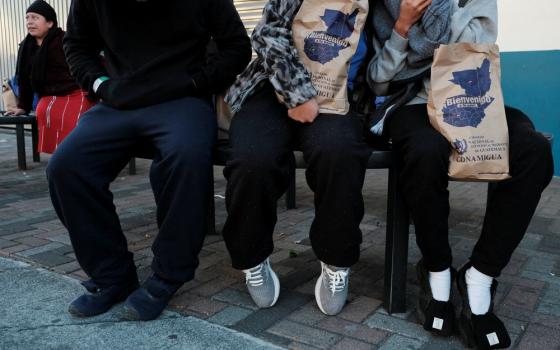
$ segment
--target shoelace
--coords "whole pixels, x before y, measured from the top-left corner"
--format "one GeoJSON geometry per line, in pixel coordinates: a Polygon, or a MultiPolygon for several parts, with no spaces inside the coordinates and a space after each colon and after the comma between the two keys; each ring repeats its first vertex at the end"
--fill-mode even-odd
{"type": "Polygon", "coordinates": [[[329,268],[325,266],[325,270],[329,279],[329,284],[328,286],[333,295],[338,292],[343,291],[346,287],[346,283],[349,270],[347,269],[335,271],[330,270],[329,268]]]}
{"type": "Polygon", "coordinates": [[[246,284],[255,287],[263,285],[264,283],[263,269],[265,268],[266,263],[263,263],[253,268],[246,271],[246,284]]]}

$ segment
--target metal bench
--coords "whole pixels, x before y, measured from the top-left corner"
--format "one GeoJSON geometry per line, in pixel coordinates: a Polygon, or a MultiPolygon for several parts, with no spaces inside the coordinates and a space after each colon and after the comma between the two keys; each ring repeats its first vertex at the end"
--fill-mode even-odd
{"type": "MultiPolygon", "coordinates": [[[[409,215],[401,194],[398,179],[400,158],[396,152],[389,149],[372,148],[370,158],[368,162],[368,169],[389,169],[386,239],[385,272],[385,295],[384,299],[386,309],[391,313],[405,311],[406,272],[407,266],[406,256],[408,251],[409,215]]],[[[291,209],[295,208],[295,168],[305,168],[302,153],[296,151],[294,154],[292,179],[286,194],[286,208],[291,209]]],[[[227,141],[219,140],[214,152],[213,165],[224,166],[229,158],[228,145],[227,141]]],[[[213,181],[212,186],[209,190],[210,204],[208,222],[208,234],[215,234],[215,211],[213,181]]],[[[136,171],[135,159],[133,157],[129,163],[129,174],[134,175],[136,171]]],[[[151,159],[149,152],[144,151],[138,153],[137,157],[151,159]]]]}
{"type": "MultiPolygon", "coordinates": [[[[401,158],[397,152],[386,147],[371,148],[371,155],[368,162],[367,169],[388,169],[388,189],[386,239],[384,279],[384,306],[389,313],[400,313],[406,311],[406,288],[410,215],[404,201],[399,183],[399,179],[401,158]]],[[[293,161],[294,167],[290,184],[286,194],[286,205],[288,209],[296,208],[295,195],[295,169],[304,169],[306,165],[301,152],[295,151],[293,161]]],[[[228,145],[227,141],[220,140],[217,145],[214,154],[213,165],[224,166],[229,158],[228,145]]],[[[208,234],[215,234],[215,212],[213,180],[209,193],[209,200],[210,204],[208,222],[208,234]]],[[[135,163],[134,158],[130,160],[129,173],[135,175],[135,163]]],[[[492,191],[496,183],[488,183],[488,192],[492,191]]],[[[552,143],[553,135],[544,133],[544,136],[552,143]]],[[[145,154],[138,157],[145,158],[151,158],[145,154]]]]}
{"type": "Polygon", "coordinates": [[[40,162],[40,156],[38,150],[38,134],[37,121],[35,116],[24,115],[20,116],[5,116],[4,112],[0,112],[0,129],[7,129],[16,131],[18,165],[18,170],[26,170],[27,168],[26,157],[24,127],[26,125],[31,125],[33,162],[40,162]]]}
{"type": "MultiPolygon", "coordinates": [[[[399,187],[400,159],[398,152],[389,150],[372,149],[367,169],[389,169],[386,239],[384,287],[384,306],[389,313],[395,313],[406,312],[406,285],[407,275],[409,230],[410,216],[399,187]]],[[[296,207],[295,200],[295,171],[287,193],[287,207],[291,209],[296,207]]],[[[301,152],[295,152],[295,168],[304,169],[306,165],[301,152]]],[[[489,182],[487,191],[488,197],[498,183],[489,182]]],[[[552,145],[553,141],[553,135],[549,133],[542,133],[552,145]]]]}

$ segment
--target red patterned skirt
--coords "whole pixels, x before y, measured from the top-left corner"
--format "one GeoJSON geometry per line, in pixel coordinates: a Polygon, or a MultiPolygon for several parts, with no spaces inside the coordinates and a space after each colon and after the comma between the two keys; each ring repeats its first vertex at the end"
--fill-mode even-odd
{"type": "Polygon", "coordinates": [[[77,90],[65,96],[43,96],[39,101],[36,110],[37,120],[39,132],[38,145],[39,152],[52,154],[63,140],[76,126],[81,115],[95,104],[86,98],[86,92],[81,90],[77,90]]]}

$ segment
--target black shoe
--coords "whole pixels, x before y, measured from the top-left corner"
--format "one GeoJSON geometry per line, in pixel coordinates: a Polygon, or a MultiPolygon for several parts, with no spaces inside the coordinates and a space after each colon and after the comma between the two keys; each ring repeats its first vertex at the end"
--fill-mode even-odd
{"type": "MultiPolygon", "coordinates": [[[[417,315],[424,329],[435,335],[447,337],[452,335],[455,324],[455,311],[452,303],[450,293],[450,300],[446,302],[435,300],[432,295],[429,280],[429,273],[421,259],[416,265],[418,281],[420,285],[420,289],[417,308],[417,315]]],[[[451,267],[451,288],[456,272],[451,267]]]]}
{"type": "Polygon", "coordinates": [[[129,320],[135,320],[146,321],[155,319],[161,314],[177,290],[181,287],[183,283],[175,282],[164,280],[155,274],[146,280],[144,284],[130,295],[125,302],[124,309],[123,318],[129,320]]]}
{"type": "Polygon", "coordinates": [[[462,340],[466,346],[470,348],[475,346],[481,349],[491,349],[508,348],[511,344],[511,340],[503,322],[493,313],[493,300],[499,283],[494,278],[491,288],[491,302],[488,313],[481,315],[473,315],[470,307],[465,276],[466,272],[472,265],[468,263],[458,272],[457,281],[457,286],[462,300],[462,304],[458,327],[462,340]]]}
{"type": "Polygon", "coordinates": [[[107,312],[112,306],[125,300],[132,292],[138,288],[139,284],[137,280],[134,281],[127,284],[117,285],[101,288],[94,282],[90,280],[81,283],[89,293],[83,294],[69,304],[68,312],[73,316],[78,317],[92,317],[107,312]]]}

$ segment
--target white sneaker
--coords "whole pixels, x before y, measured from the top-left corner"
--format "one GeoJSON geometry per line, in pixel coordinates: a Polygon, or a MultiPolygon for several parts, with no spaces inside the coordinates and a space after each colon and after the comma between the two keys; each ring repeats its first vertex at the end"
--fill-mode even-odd
{"type": "Polygon", "coordinates": [[[350,269],[331,266],[321,262],[322,271],[316,283],[315,290],[315,296],[318,307],[324,314],[331,315],[335,315],[339,313],[345,305],[348,293],[348,276],[350,269]]]}
{"type": "Polygon", "coordinates": [[[243,270],[246,276],[246,285],[251,296],[256,305],[260,308],[265,308],[272,307],[276,302],[279,296],[280,288],[279,280],[276,274],[272,269],[269,262],[268,257],[264,262],[250,269],[243,270]]]}

